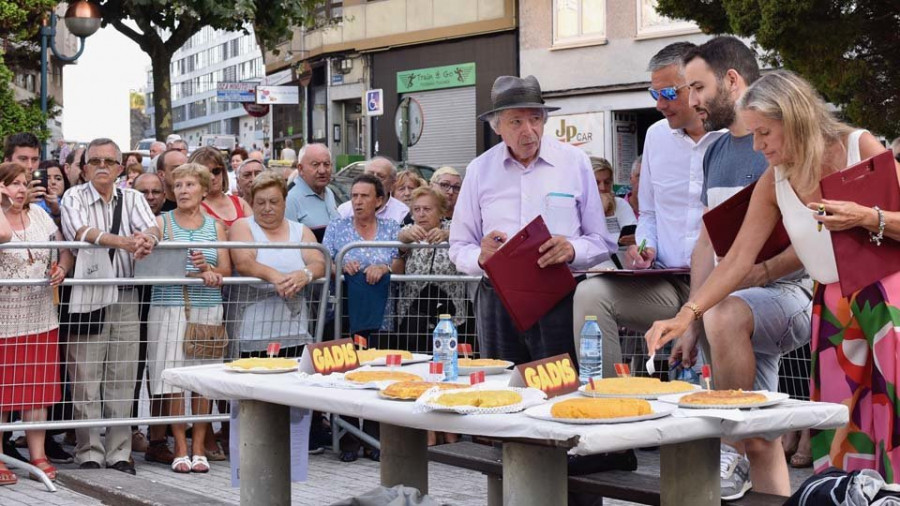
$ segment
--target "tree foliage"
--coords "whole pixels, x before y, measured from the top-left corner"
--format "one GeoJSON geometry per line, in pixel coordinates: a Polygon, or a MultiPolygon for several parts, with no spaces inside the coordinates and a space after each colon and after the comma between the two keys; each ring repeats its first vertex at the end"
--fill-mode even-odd
{"type": "Polygon", "coordinates": [[[693,20],[707,33],[727,33],[753,38],[764,51],[768,63],[796,71],[810,81],[827,100],[843,108],[843,113],[850,122],[891,138],[900,134],[900,3],[896,0],[745,0],[658,0],[658,12],[670,17],[693,20]]]}
{"type": "MultiPolygon", "coordinates": [[[[8,54],[13,58],[12,68],[21,68],[17,60],[21,59],[39,63],[39,58],[33,58],[33,45],[37,39],[41,20],[45,14],[49,14],[58,2],[54,0],[0,0],[0,42],[5,49],[0,49],[0,140],[11,134],[19,132],[32,132],[43,141],[49,137],[49,131],[46,127],[46,117],[41,113],[40,104],[33,99],[23,103],[16,101],[12,84],[14,73],[7,64],[8,54]],[[30,54],[29,58],[20,58],[24,54],[30,54]]],[[[50,107],[51,112],[56,108],[50,107]]]]}
{"type": "Polygon", "coordinates": [[[153,92],[154,122],[157,138],[164,138],[173,131],[172,119],[170,66],[172,55],[192,36],[205,26],[228,31],[240,31],[248,23],[254,25],[257,41],[266,48],[274,48],[279,42],[289,39],[293,26],[310,26],[316,19],[316,10],[325,4],[327,0],[102,0],[100,2],[104,25],[109,24],[138,44],[142,50],[150,56],[153,70],[154,87],[153,92]],[[125,21],[132,20],[136,27],[125,21]]]}

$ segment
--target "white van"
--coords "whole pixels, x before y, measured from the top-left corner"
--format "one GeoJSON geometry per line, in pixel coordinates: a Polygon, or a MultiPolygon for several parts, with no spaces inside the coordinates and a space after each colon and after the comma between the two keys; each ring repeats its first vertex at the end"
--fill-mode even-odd
{"type": "Polygon", "coordinates": [[[207,135],[202,135],[200,139],[200,146],[211,146],[221,150],[231,152],[237,145],[236,137],[232,135],[217,135],[209,134],[207,135]]]}

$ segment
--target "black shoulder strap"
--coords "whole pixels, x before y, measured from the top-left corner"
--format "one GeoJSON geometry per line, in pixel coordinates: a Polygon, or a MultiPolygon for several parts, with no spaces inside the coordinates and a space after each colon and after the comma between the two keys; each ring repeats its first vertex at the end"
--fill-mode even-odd
{"type": "MultiPolygon", "coordinates": [[[[113,235],[118,235],[122,219],[124,195],[120,189],[116,188],[116,201],[113,213],[113,221],[109,233],[113,235]]],[[[115,254],[115,248],[109,250],[110,261],[113,261],[115,254]]]]}

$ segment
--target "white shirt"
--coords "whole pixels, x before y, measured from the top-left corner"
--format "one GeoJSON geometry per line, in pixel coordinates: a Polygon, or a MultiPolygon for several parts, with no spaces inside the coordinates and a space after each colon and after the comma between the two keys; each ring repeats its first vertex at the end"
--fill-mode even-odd
{"type": "MultiPolygon", "coordinates": [[[[376,212],[376,217],[383,219],[390,219],[402,224],[405,218],[409,213],[409,209],[407,205],[393,197],[389,197],[388,202],[376,212]]],[[[337,210],[341,218],[347,218],[353,216],[352,201],[347,201],[340,205],[337,210]]]]}
{"type": "Polygon", "coordinates": [[[639,246],[644,239],[648,248],[655,248],[657,262],[668,268],[686,268],[690,266],[690,257],[700,232],[704,207],[700,199],[704,178],[702,161],[707,148],[727,130],[708,132],[697,143],[683,131],[670,129],[666,120],[662,119],[652,125],[647,132],[644,148],[639,191],[640,213],[636,235],[636,241],[639,246]]]}

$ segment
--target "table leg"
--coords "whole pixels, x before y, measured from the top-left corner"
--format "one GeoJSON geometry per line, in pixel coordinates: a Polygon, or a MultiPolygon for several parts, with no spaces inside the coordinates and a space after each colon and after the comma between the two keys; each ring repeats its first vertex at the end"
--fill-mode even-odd
{"type": "Polygon", "coordinates": [[[423,430],[408,428],[385,423],[380,423],[381,458],[380,473],[382,486],[391,487],[401,484],[418,489],[423,494],[428,494],[427,432],[423,430]]]}
{"type": "Polygon", "coordinates": [[[487,506],[502,506],[503,502],[503,482],[501,477],[488,475],[487,478],[487,506]]]}
{"type": "Polygon", "coordinates": [[[243,400],[239,402],[240,436],[240,493],[242,506],[261,506],[278,505],[291,506],[290,459],[290,407],[259,401],[243,400]]]}
{"type": "Polygon", "coordinates": [[[661,506],[678,506],[688,504],[695,506],[717,506],[721,504],[720,475],[719,471],[720,439],[704,439],[662,446],[660,456],[661,506]]]}
{"type": "Polygon", "coordinates": [[[561,447],[542,446],[515,442],[503,442],[503,504],[519,506],[539,506],[567,504],[567,460],[566,449],[561,447]]]}

